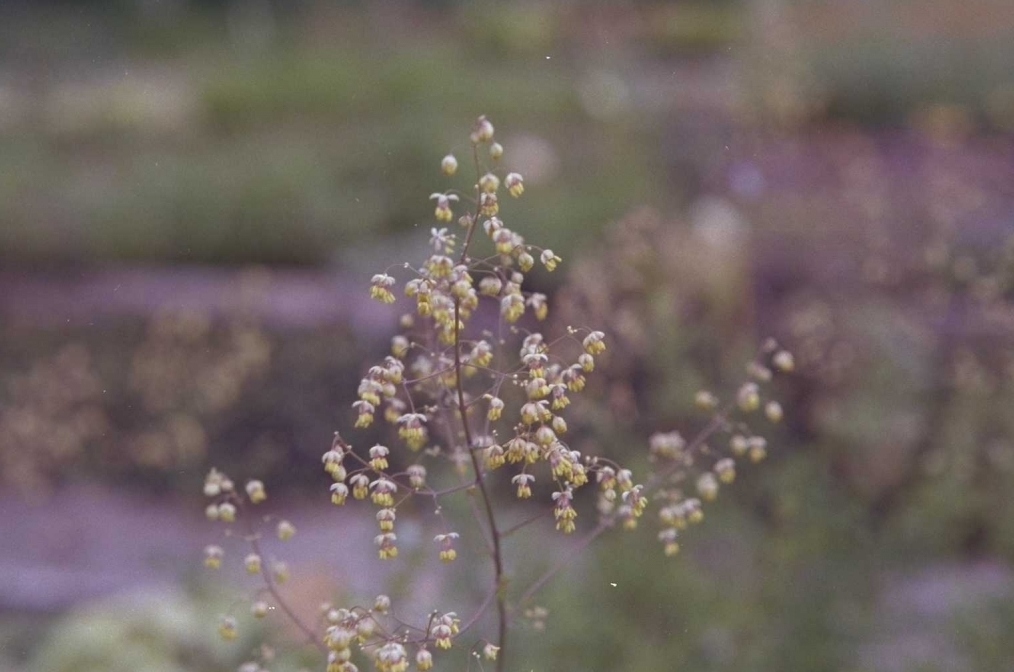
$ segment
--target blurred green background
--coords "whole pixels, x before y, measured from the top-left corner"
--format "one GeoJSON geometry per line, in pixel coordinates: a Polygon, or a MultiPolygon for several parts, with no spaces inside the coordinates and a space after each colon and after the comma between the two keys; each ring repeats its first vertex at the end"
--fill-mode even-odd
{"type": "MultiPolygon", "coordinates": [[[[371,540],[373,526],[329,510],[318,460],[336,429],[351,433],[350,405],[364,365],[382,355],[398,315],[366,299],[368,276],[422,256],[444,153],[468,154],[467,131],[479,113],[492,118],[509,167],[525,174],[526,194],[503,208],[509,225],[566,260],[555,276],[532,278],[555,302],[554,330],[576,323],[601,328],[615,347],[596,372],[571,424],[580,440],[636,464],[654,430],[694,432],[708,420],[692,407],[699,388],[728,399],[762,338],[773,336],[796,354],[797,373],[775,386],[787,419],[769,434],[770,460],[744,471],[684,541],[678,558],[664,560],[651,528],[610,535],[547,588],[540,601],[551,613],[544,632],[519,621],[513,634],[515,669],[950,671],[1014,669],[1014,290],[1014,7],[1005,0],[752,0],[517,3],[150,0],[26,2],[0,4],[0,539],[0,670],[233,670],[259,646],[247,623],[239,644],[217,641],[214,620],[252,592],[239,571],[214,584],[200,570],[200,550],[217,536],[201,515],[200,484],[209,465],[266,481],[277,506],[301,528],[289,556],[295,602],[312,609],[322,593],[368,599],[390,581],[410,597],[452,579],[409,553],[401,569],[377,572],[351,539],[371,540]]],[[[268,669],[321,669],[279,624],[266,635],[278,652],[268,669]]],[[[522,563],[550,532],[536,528],[520,542],[516,583],[542,568],[522,563]]]]}

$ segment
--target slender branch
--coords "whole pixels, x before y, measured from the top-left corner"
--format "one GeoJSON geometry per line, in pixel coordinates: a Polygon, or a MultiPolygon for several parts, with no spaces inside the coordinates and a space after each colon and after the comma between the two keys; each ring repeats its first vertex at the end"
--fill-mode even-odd
{"type": "Polygon", "coordinates": [[[459,636],[472,627],[482,616],[488,608],[490,604],[499,591],[498,587],[494,586],[469,620],[463,625],[459,627],[459,636]]]}
{"type": "Polygon", "coordinates": [[[582,551],[593,541],[610,527],[612,523],[612,519],[601,522],[548,570],[533,583],[522,595],[517,602],[519,607],[531,599],[538,590],[556,574],[572,562],[573,556],[578,554],[582,551]]]}
{"type": "MultiPolygon", "coordinates": [[[[713,416],[711,420],[690,442],[685,448],[685,452],[689,454],[700,448],[713,434],[728,424],[728,416],[734,406],[730,404],[713,416]]],[[[645,493],[652,491],[680,469],[683,465],[678,461],[661,472],[656,472],[653,477],[645,486],[645,493]]]]}
{"type": "MultiPolygon", "coordinates": [[[[265,563],[262,562],[260,571],[268,591],[279,607],[300,631],[302,631],[310,642],[321,651],[326,653],[328,649],[324,643],[311,628],[306,625],[293,610],[281,594],[265,563]]],[[[248,539],[254,553],[263,558],[259,541],[256,536],[252,536],[248,539]]]]}
{"type": "Polygon", "coordinates": [[[460,300],[455,297],[454,308],[454,357],[457,398],[464,436],[475,475],[475,483],[482,497],[486,513],[493,544],[493,558],[495,573],[496,594],[498,617],[498,645],[502,653],[497,660],[497,671],[503,672],[505,659],[504,650],[506,637],[507,619],[504,585],[504,569],[500,533],[498,529],[491,498],[483,478],[478,456],[475,451],[471,450],[472,438],[468,420],[461,372],[462,368],[460,349],[458,345],[460,340],[460,300]]]}
{"type": "MultiPolygon", "coordinates": [[[[473,160],[476,172],[476,200],[475,211],[471,219],[462,248],[461,255],[459,264],[466,261],[469,247],[476,227],[479,214],[481,197],[481,192],[478,185],[481,173],[478,154],[478,145],[473,143],[473,160]]],[[[457,328],[455,331],[455,348],[458,344],[457,328]]],[[[460,369],[460,365],[456,368],[460,369]]]]}
{"type": "Polygon", "coordinates": [[[501,532],[501,538],[506,538],[515,532],[531,524],[548,516],[553,511],[550,507],[540,513],[530,518],[520,522],[506,529],[501,532]]]}
{"type": "MultiPolygon", "coordinates": [[[[467,498],[468,505],[476,524],[479,529],[488,553],[493,554],[493,543],[489,533],[484,525],[483,516],[474,497],[469,496],[467,498]]],[[[444,420],[443,424],[445,428],[447,445],[451,446],[455,445],[453,430],[450,419],[445,417],[444,409],[441,407],[439,411],[444,420]]],[[[475,488],[475,481],[464,481],[464,477],[460,476],[463,482],[461,484],[466,490],[475,488]]]]}
{"type": "MultiPolygon", "coordinates": [[[[498,617],[498,643],[501,653],[497,660],[496,668],[498,672],[505,671],[505,645],[507,633],[507,615],[504,578],[504,566],[501,545],[501,535],[498,529],[490,495],[483,478],[483,473],[476,451],[472,450],[472,437],[467,415],[468,409],[465,402],[462,372],[460,322],[460,299],[456,297],[454,301],[454,368],[458,407],[468,454],[471,460],[475,478],[475,484],[482,498],[492,539],[492,554],[495,572],[495,589],[498,617]]],[[[476,174],[476,198],[475,211],[471,219],[461,251],[460,263],[465,263],[468,258],[468,252],[478,221],[482,193],[479,186],[481,171],[477,144],[473,143],[473,158],[476,174]]]]}

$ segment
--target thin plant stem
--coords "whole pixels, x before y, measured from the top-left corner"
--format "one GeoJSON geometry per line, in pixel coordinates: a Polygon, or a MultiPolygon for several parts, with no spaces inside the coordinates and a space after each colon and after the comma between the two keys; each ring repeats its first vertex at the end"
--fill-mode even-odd
{"type": "Polygon", "coordinates": [[[532,598],[536,592],[560,571],[573,562],[573,556],[581,552],[600,535],[612,526],[612,519],[602,521],[551,567],[525,590],[517,602],[519,606],[524,604],[532,598]]]}
{"type": "Polygon", "coordinates": [[[504,650],[506,640],[507,620],[504,578],[505,574],[501,544],[501,535],[498,529],[490,494],[482,477],[482,470],[476,452],[470,449],[472,445],[471,431],[469,426],[465,402],[461,371],[462,367],[459,344],[460,324],[460,300],[454,299],[454,319],[455,323],[454,334],[454,358],[458,403],[464,436],[475,475],[475,483],[481,495],[486,513],[493,546],[492,553],[495,572],[496,595],[498,618],[498,645],[502,654],[497,659],[497,672],[503,672],[505,659],[504,650]]]}
{"type": "MultiPolygon", "coordinates": [[[[327,647],[314,631],[301,620],[281,594],[265,563],[262,562],[260,572],[268,591],[279,607],[293,623],[315,647],[325,653],[328,651],[327,647]]],[[[254,553],[263,558],[259,541],[256,536],[252,536],[248,539],[254,553]]]]}

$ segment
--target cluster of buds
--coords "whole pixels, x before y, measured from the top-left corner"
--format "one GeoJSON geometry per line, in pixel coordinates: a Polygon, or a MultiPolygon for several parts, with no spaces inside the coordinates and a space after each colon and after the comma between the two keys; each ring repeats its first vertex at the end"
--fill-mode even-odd
{"type": "Polygon", "coordinates": [[[770,339],[762,346],[759,356],[747,366],[748,380],[739,387],[733,399],[722,408],[718,397],[706,391],[696,393],[697,406],[715,413],[707,431],[689,444],[678,432],[658,433],[652,436],[649,443],[651,458],[662,465],[663,483],[659,496],[663,503],[658,513],[661,529],[658,536],[667,556],[678,552],[677,535],[689,525],[701,522],[704,517],[702,503],[716,500],[721,486],[735,482],[738,461],[761,462],[767,455],[767,439],[751,430],[748,420],[762,408],[767,421],[777,424],[782,418],[782,406],[773,400],[764,401],[762,386],[771,381],[775,373],[791,372],[794,366],[792,354],[770,339]],[[704,441],[719,432],[727,433],[729,438],[726,449],[715,448],[704,441]],[[689,480],[693,485],[693,494],[689,496],[681,485],[689,480]],[[701,465],[710,465],[701,471],[701,465]]]}
{"type": "Polygon", "coordinates": [[[361,607],[337,608],[327,603],[320,607],[326,624],[321,644],[327,649],[327,672],[358,672],[358,668],[352,661],[355,648],[371,659],[378,672],[404,672],[410,665],[409,647],[416,646],[414,660],[416,670],[430,670],[433,666],[433,655],[427,647],[432,644],[439,649],[450,648],[450,639],[459,632],[459,621],[453,612],[441,615],[433,613],[424,637],[412,637],[400,621],[390,615],[391,601],[387,595],[378,595],[371,609],[361,607]]]}
{"type": "MultiPolygon", "coordinates": [[[[262,536],[255,528],[255,522],[251,516],[246,516],[246,522],[250,524],[250,530],[242,535],[235,535],[232,526],[249,507],[260,504],[268,498],[264,483],[256,479],[248,481],[242,490],[237,489],[229,477],[213,467],[205,477],[204,493],[211,501],[204,510],[207,519],[227,525],[226,536],[240,536],[248,544],[248,551],[242,559],[243,567],[247,573],[258,576],[271,587],[284,583],[289,577],[289,569],[285,562],[276,559],[266,563],[261,553],[260,547],[262,536]]],[[[226,551],[219,544],[208,544],[204,550],[204,566],[210,569],[220,569],[226,551]]],[[[227,640],[236,639],[239,627],[237,619],[231,615],[221,617],[219,624],[219,635],[227,640]]],[[[279,541],[287,541],[296,534],[296,527],[285,519],[275,522],[275,534],[279,541]]],[[[272,608],[267,602],[257,599],[250,604],[250,612],[256,618],[264,618],[272,608]]],[[[264,521],[271,520],[269,515],[264,521]]]]}
{"type": "MultiPolygon", "coordinates": [[[[595,369],[595,358],[607,350],[603,331],[570,329],[560,349],[577,351],[557,353],[540,333],[531,333],[524,339],[518,356],[519,368],[513,370],[504,355],[496,355],[488,338],[465,340],[464,333],[482,297],[495,302],[503,325],[517,323],[529,311],[540,322],[549,316],[546,295],[524,290],[525,276],[539,262],[549,273],[557,268],[562,258],[551,250],[532,246],[499,216],[498,192],[503,186],[513,198],[524,193],[524,177],[516,171],[500,175],[493,169],[476,174],[474,211],[461,217],[465,249],[459,249],[458,237],[439,227],[431,229],[429,256],[404,279],[404,294],[414,302],[414,314],[401,319],[408,331],[393,338],[391,353],[381,365],[371,367],[359,384],[355,423],[357,428],[371,427],[378,412],[397,427],[397,435],[411,451],[419,451],[430,443],[430,424],[469,423],[472,407],[485,403],[485,432],[475,434],[470,446],[443,445],[427,448],[425,457],[444,456],[467,473],[467,450],[482,450],[484,472],[511,465],[517,470],[512,476],[518,498],[531,498],[536,469],[544,463],[557,487],[553,499],[558,529],[566,534],[576,530],[576,511],[570,503],[576,490],[588,483],[590,474],[604,465],[569,447],[564,439],[569,426],[561,414],[570,403],[570,395],[583,391],[586,374],[595,369]],[[525,398],[504,441],[496,440],[510,421],[501,391],[507,384],[522,389],[525,398]],[[494,255],[479,261],[469,256],[476,228],[486,235],[494,255]],[[465,379],[481,378],[491,391],[474,400],[464,388],[465,379]],[[460,401],[469,408],[463,414],[460,401]]],[[[324,469],[332,476],[331,497],[335,504],[344,504],[349,494],[358,499],[368,492],[378,511],[381,529],[375,540],[382,559],[397,555],[394,527],[397,494],[423,494],[425,467],[417,462],[401,475],[388,473],[392,451],[378,444],[362,457],[353,457],[362,466],[346,471],[352,448],[340,442],[323,456],[324,469]]],[[[488,146],[490,159],[497,160],[504,154],[488,118],[478,118],[471,136],[478,166],[479,147],[488,146]]],[[[392,304],[395,280],[385,273],[374,276],[370,290],[371,298],[392,304]]],[[[437,204],[436,217],[439,222],[452,221],[451,204],[462,200],[456,190],[431,194],[437,204]]],[[[458,533],[446,533],[437,536],[443,562],[457,557],[452,544],[458,533]]],[[[441,160],[442,173],[456,175],[459,161],[451,154],[441,160]]],[[[643,507],[626,507],[638,517],[643,507]]]]}
{"type": "MultiPolygon", "coordinates": [[[[492,538],[497,575],[496,598],[501,615],[506,613],[499,530],[487,483],[497,476],[510,483],[518,500],[542,501],[552,509],[556,531],[569,535],[579,528],[576,497],[583,486],[595,491],[600,524],[635,528],[652,500],[659,501],[660,539],[666,556],[678,552],[677,534],[703,519],[702,505],[735,479],[738,458],[760,461],[766,454],[766,440],[731,414],[749,415],[761,409],[770,422],[781,420],[782,407],[763,397],[761,388],[775,372],[792,370],[792,355],[774,345],[764,347],[762,358],[750,365],[749,378],[724,408],[716,395],[705,391],[696,396],[697,407],[713,413],[712,422],[689,442],[678,432],[656,433],[648,441],[649,457],[656,471],[646,484],[636,483],[632,471],[605,457],[585,454],[569,445],[566,412],[608,350],[605,332],[569,326],[562,337],[550,340],[533,328],[549,316],[547,296],[525,289],[526,275],[538,267],[552,273],[563,260],[553,251],[533,245],[500,218],[500,188],[516,199],[525,193],[522,174],[481,168],[480,149],[486,147],[490,161],[499,161],[504,152],[488,119],[479,117],[470,136],[477,171],[471,211],[457,219],[465,232],[460,237],[441,227],[431,228],[428,255],[418,266],[404,265],[409,276],[401,281],[386,272],[372,276],[369,297],[384,304],[397,304],[396,290],[400,285],[411,306],[399,321],[405,330],[392,339],[390,355],[368,369],[358,385],[354,424],[358,430],[372,427],[379,412],[392,436],[360,453],[338,435],[321,459],[334,505],[345,505],[348,499],[371,501],[379,530],[374,539],[380,560],[398,557],[396,525],[402,503],[418,496],[434,503],[442,532],[434,537],[440,562],[455,561],[459,536],[444,518],[439,498],[457,492],[480,496],[487,514],[484,540],[492,538]],[[449,463],[459,474],[461,485],[440,491],[428,487],[426,461],[449,463]],[[713,450],[705,441],[721,430],[731,433],[727,451],[713,450]],[[483,320],[497,321],[496,329],[471,325],[482,304],[490,306],[483,320]],[[547,484],[543,491],[532,491],[535,482],[547,484]],[[483,245],[489,253],[474,252],[483,245]]],[[[415,667],[424,671],[434,666],[431,649],[448,650],[461,630],[456,614],[433,612],[426,627],[383,627],[378,617],[389,613],[390,599],[380,595],[371,609],[326,609],[326,632],[318,638],[328,655],[327,672],[357,672],[352,660],[353,645],[370,657],[379,672],[402,672],[408,668],[413,646],[415,667]]],[[[267,497],[263,482],[252,480],[240,494],[229,479],[212,469],[204,492],[215,500],[207,512],[210,519],[231,523],[240,507],[262,503],[267,497]]],[[[283,563],[274,562],[267,573],[254,536],[253,547],[244,562],[248,571],[264,575],[270,589],[287,574],[283,563]]],[[[466,191],[452,189],[431,194],[438,223],[454,221],[451,204],[467,201],[466,191]]],[[[224,553],[219,546],[205,549],[205,565],[219,567],[224,553]]],[[[446,176],[457,175],[458,161],[451,153],[440,162],[446,176]]],[[[282,541],[296,533],[291,523],[280,521],[275,532],[282,541]]],[[[485,641],[481,654],[488,660],[498,660],[499,646],[485,641]]],[[[253,613],[262,617],[269,608],[258,603],[253,613]]],[[[546,616],[544,610],[531,618],[540,625],[546,616]]],[[[234,619],[221,632],[235,633],[234,619]]]]}

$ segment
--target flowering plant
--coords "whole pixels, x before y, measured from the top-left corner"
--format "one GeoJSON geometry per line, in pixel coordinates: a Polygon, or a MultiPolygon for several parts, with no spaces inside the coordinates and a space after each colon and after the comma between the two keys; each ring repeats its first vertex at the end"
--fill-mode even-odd
{"type": "MultiPolygon", "coordinates": [[[[703,504],[717,497],[720,486],[734,481],[738,462],[763,460],[767,440],[751,431],[743,419],[763,406],[768,421],[777,422],[783,413],[776,401],[762,402],[760,386],[776,371],[792,370],[792,355],[769,340],[748,367],[750,378],[725,406],[711,392],[698,392],[696,404],[713,415],[705,427],[689,441],[676,431],[653,434],[647,442],[652,473],[638,480],[629,468],[606,457],[579,452],[568,445],[566,411],[572,395],[580,394],[608,345],[604,331],[572,326],[553,338],[536,329],[549,316],[547,295],[524,289],[525,277],[537,264],[550,273],[563,261],[555,252],[530,243],[501,219],[501,187],[514,199],[524,194],[523,176],[496,168],[505,150],[494,138],[494,127],[484,115],[476,121],[469,138],[476,182],[470,192],[451,190],[431,194],[438,222],[454,221],[453,205],[467,201],[471,208],[457,219],[463,236],[440,227],[431,229],[428,254],[419,267],[405,264],[401,282],[386,271],[371,277],[370,296],[385,305],[396,302],[394,288],[401,285],[415,309],[401,318],[403,332],[393,337],[390,355],[367,370],[358,387],[354,428],[369,428],[380,418],[391,427],[392,448],[382,444],[358,451],[339,433],[322,458],[333,504],[343,506],[351,500],[369,500],[379,529],[374,541],[381,561],[398,557],[397,520],[408,501],[418,497],[433,503],[436,555],[447,564],[458,559],[458,543],[483,544],[492,569],[486,598],[463,619],[454,611],[432,610],[425,622],[410,624],[392,615],[390,598],[380,594],[370,606],[323,604],[319,627],[302,623],[278,587],[289,575],[284,563],[264,564],[261,534],[252,526],[241,537],[246,545],[245,569],[262,577],[267,595],[321,651],[328,672],[356,672],[356,648],[382,672],[404,672],[413,661],[417,670],[431,669],[435,654],[459,646],[504,670],[511,621],[522,615],[541,625],[547,613],[532,601],[538,590],[567,564],[566,557],[522,590],[512,585],[503,550],[514,532],[551,515],[557,532],[569,536],[581,527],[576,504],[584,491],[594,491],[596,516],[574,548],[579,551],[612,527],[635,529],[650,505],[657,509],[658,537],[665,555],[677,554],[680,531],[703,520],[703,504]],[[505,526],[503,513],[510,505],[493,494],[497,485],[508,485],[516,500],[542,500],[541,513],[512,526],[505,526]],[[454,496],[467,497],[473,521],[452,520],[441,503],[454,496]],[[457,480],[449,487],[431,487],[431,472],[447,465],[457,480]],[[473,635],[471,630],[489,610],[495,611],[496,632],[473,635]],[[729,435],[727,448],[718,449],[707,443],[721,433],[729,435]]],[[[212,469],[205,482],[209,518],[228,525],[267,498],[263,483],[251,479],[241,492],[226,475],[212,469]]],[[[226,640],[237,636],[237,618],[223,615],[219,631],[226,640]]],[[[205,565],[217,569],[225,551],[213,544],[205,549],[205,565]]],[[[450,154],[440,162],[445,176],[457,174],[459,161],[450,154]]],[[[281,520],[275,532],[283,542],[295,533],[293,524],[281,520]]],[[[269,604],[259,599],[250,607],[255,618],[267,615],[269,604]]],[[[245,663],[244,672],[261,670],[261,661],[245,663]]]]}

